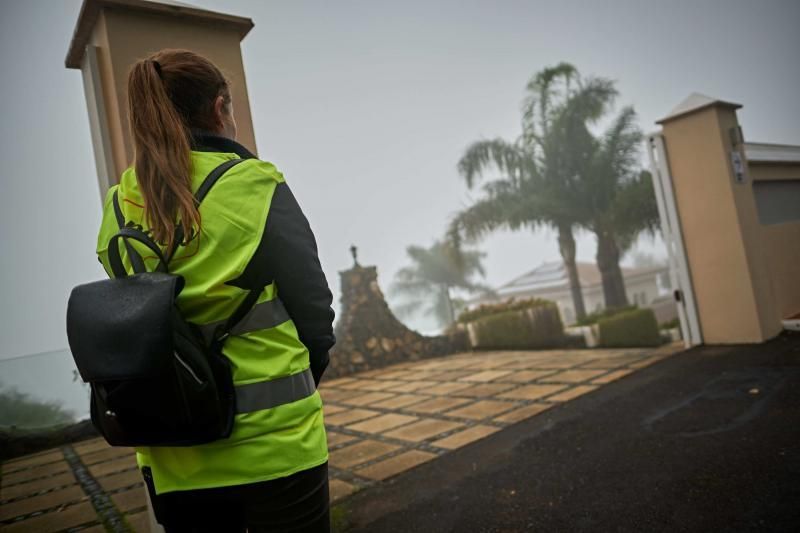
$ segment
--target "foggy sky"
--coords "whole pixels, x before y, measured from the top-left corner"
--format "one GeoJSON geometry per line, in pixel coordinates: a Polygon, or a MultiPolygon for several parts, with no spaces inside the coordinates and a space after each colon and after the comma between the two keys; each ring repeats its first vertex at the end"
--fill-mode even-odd
{"type": "MultiPolygon", "coordinates": [[[[442,234],[451,215],[478,195],[467,191],[455,168],[468,143],[498,136],[511,140],[519,134],[519,109],[525,83],[537,69],[568,60],[584,74],[614,78],[621,93],[617,106],[633,105],[646,132],[692,91],[744,104],[738,115],[747,141],[800,144],[800,31],[800,2],[761,1],[449,2],[440,1],[286,2],[194,0],[198,6],[253,18],[256,26],[241,44],[260,158],[276,163],[295,192],[315,231],[328,280],[338,300],[339,271],[350,267],[349,244],[357,244],[361,264],[377,264],[382,288],[386,292],[395,272],[406,264],[405,247],[410,244],[429,245],[442,234]]],[[[71,286],[105,276],[93,254],[101,208],[80,71],[65,69],[63,62],[80,6],[80,0],[0,1],[0,65],[3,75],[0,115],[2,119],[0,220],[1,358],[67,347],[64,312],[71,286]]],[[[479,245],[487,254],[488,284],[497,285],[559,256],[553,235],[547,232],[497,233],[479,245]]],[[[579,237],[579,259],[593,261],[596,245],[589,234],[579,237]]],[[[660,254],[659,246],[645,241],[641,248],[660,254]]]]}

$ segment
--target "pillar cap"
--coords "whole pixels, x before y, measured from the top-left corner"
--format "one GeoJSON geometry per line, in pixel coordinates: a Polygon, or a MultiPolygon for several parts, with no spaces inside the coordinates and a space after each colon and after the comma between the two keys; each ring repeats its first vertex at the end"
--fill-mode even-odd
{"type": "Polygon", "coordinates": [[[199,8],[192,5],[171,0],[84,0],[81,9],[65,61],[66,68],[80,69],[85,51],[86,46],[90,39],[91,33],[99,15],[103,9],[112,9],[122,11],[132,11],[167,16],[173,16],[200,22],[212,23],[216,26],[223,26],[236,30],[242,40],[254,25],[251,19],[199,8]]]}
{"type": "Polygon", "coordinates": [[[685,115],[690,114],[709,107],[717,106],[729,108],[735,110],[743,107],[739,104],[718,99],[699,93],[692,93],[679,104],[665,117],[655,122],[660,125],[685,115]]]}

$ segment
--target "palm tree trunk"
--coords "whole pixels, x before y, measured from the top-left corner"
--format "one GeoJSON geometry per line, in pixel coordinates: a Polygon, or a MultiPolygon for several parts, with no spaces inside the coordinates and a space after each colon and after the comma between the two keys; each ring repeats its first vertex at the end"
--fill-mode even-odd
{"type": "Polygon", "coordinates": [[[449,321],[448,326],[452,325],[455,321],[455,312],[454,307],[450,293],[450,289],[449,285],[444,285],[444,295],[446,299],[448,308],[449,316],[449,321]]]}
{"type": "Polygon", "coordinates": [[[586,313],[582,291],[576,263],[576,245],[571,226],[565,224],[557,226],[558,236],[559,250],[567,273],[570,290],[576,317],[579,320],[585,317],[586,313]]]}
{"type": "Polygon", "coordinates": [[[597,245],[597,253],[596,257],[597,265],[601,275],[604,297],[606,308],[625,307],[628,303],[624,281],[619,263],[620,257],[619,249],[614,238],[612,233],[605,230],[596,231],[597,245]]]}

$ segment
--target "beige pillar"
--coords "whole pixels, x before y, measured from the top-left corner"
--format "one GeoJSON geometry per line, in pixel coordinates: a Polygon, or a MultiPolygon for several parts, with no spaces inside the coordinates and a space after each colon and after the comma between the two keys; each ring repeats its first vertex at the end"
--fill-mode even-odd
{"type": "Polygon", "coordinates": [[[238,129],[238,141],[256,154],[256,147],[240,45],[241,41],[253,26],[251,19],[196,8],[187,4],[168,1],[128,0],[84,0],[65,62],[67,67],[82,70],[101,196],[118,180],[123,170],[131,164],[133,155],[128,128],[127,105],[127,77],[130,67],[135,61],[163,48],[186,48],[206,56],[217,65],[231,82],[234,111],[238,129]]]}
{"type": "Polygon", "coordinates": [[[703,339],[707,344],[760,342],[776,335],[781,330],[780,311],[775,301],[775,294],[753,192],[753,183],[747,164],[742,136],[735,111],[742,106],[693,94],[671,114],[661,121],[676,205],[682,231],[703,339]]]}

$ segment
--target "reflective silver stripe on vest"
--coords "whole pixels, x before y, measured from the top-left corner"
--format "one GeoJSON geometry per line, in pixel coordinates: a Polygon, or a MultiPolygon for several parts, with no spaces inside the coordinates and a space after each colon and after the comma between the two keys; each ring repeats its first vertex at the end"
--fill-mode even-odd
{"type": "Polygon", "coordinates": [[[312,395],[316,389],[312,373],[309,368],[303,372],[277,379],[248,384],[235,387],[237,407],[237,413],[245,413],[262,410],[297,401],[312,395]]]}
{"type": "MultiPolygon", "coordinates": [[[[275,298],[255,305],[241,321],[234,327],[230,333],[232,335],[238,335],[263,329],[271,328],[281,324],[290,319],[289,315],[281,301],[277,297],[275,298]]],[[[227,320],[216,321],[199,327],[206,341],[210,342],[215,331],[220,326],[224,326],[227,320]]]]}

